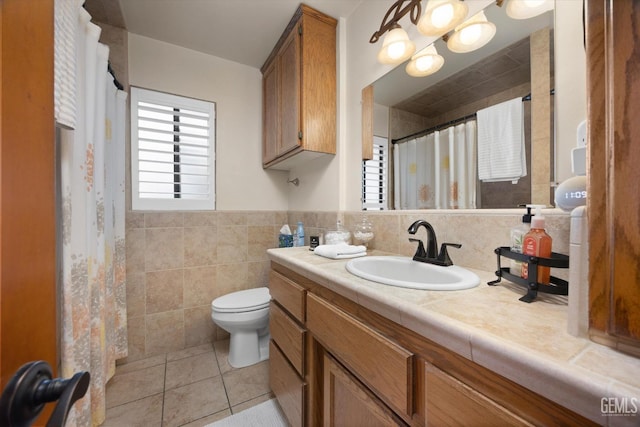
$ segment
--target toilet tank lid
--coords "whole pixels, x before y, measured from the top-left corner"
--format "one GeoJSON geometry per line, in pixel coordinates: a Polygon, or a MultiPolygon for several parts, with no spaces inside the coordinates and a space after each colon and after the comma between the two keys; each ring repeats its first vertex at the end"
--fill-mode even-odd
{"type": "Polygon", "coordinates": [[[259,288],[249,289],[235,292],[224,295],[213,300],[211,304],[213,309],[223,310],[260,308],[269,304],[270,298],[269,289],[266,287],[261,287],[259,288]]]}

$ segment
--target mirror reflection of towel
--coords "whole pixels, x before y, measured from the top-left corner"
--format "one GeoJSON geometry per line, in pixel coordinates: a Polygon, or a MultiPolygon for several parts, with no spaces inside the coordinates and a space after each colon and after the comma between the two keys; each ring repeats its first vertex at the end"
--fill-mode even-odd
{"type": "Polygon", "coordinates": [[[521,97],[514,99],[477,111],[478,141],[478,175],[479,179],[486,182],[497,181],[512,181],[516,183],[518,179],[527,175],[524,130],[524,111],[521,97]]]}

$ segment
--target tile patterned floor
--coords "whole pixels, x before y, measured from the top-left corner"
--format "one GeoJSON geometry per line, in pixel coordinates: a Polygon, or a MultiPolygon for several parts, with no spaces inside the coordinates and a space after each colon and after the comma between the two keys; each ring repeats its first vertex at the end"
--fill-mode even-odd
{"type": "Polygon", "coordinates": [[[272,398],[268,383],[268,360],[245,368],[232,368],[227,361],[229,340],[194,347],[176,352],[160,355],[118,366],[114,376],[107,385],[106,401],[107,405],[106,420],[102,427],[145,427],[149,426],[174,427],[180,426],[191,427],[201,427],[272,398]]]}

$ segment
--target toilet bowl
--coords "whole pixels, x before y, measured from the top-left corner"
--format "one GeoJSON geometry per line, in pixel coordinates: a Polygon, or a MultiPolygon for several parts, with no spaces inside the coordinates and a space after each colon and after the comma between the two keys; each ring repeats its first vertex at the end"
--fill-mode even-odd
{"type": "Polygon", "coordinates": [[[269,358],[269,306],[270,298],[269,289],[265,287],[252,289],[234,292],[215,299],[211,302],[211,315],[213,322],[222,328],[230,334],[230,343],[228,359],[230,365],[236,368],[249,366],[269,358]]]}

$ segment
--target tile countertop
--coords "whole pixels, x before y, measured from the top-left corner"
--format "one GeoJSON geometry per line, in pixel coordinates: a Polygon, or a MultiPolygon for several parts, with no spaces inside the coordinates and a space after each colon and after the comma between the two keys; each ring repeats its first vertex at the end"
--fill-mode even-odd
{"type": "MultiPolygon", "coordinates": [[[[573,337],[567,333],[567,297],[540,294],[535,302],[528,304],[517,299],[525,293],[524,288],[503,280],[498,286],[485,285],[496,277],[490,272],[470,269],[480,277],[482,283],[476,288],[458,291],[425,291],[389,286],[359,278],[347,272],[345,266],[348,260],[333,260],[317,256],[306,247],[269,249],[267,253],[270,259],[361,305],[481,365],[602,425],[640,425],[640,359],[619,352],[586,339],[573,337]],[[627,414],[602,414],[615,404],[626,405],[627,414]]],[[[374,250],[369,255],[394,255],[374,250]]]]}

